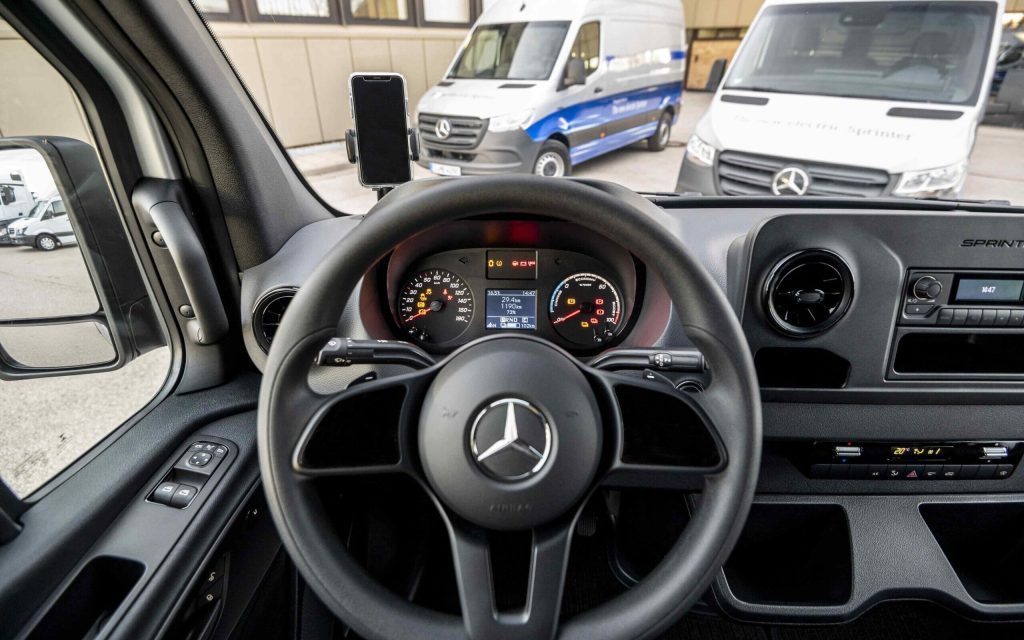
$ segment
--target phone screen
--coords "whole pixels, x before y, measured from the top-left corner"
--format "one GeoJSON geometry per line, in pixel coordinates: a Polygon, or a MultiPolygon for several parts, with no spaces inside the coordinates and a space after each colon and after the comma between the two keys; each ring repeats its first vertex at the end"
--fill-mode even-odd
{"type": "Polygon", "coordinates": [[[367,186],[387,186],[400,184],[411,180],[407,118],[406,119],[404,80],[400,75],[356,75],[350,81],[357,140],[356,140],[361,182],[367,186]]]}

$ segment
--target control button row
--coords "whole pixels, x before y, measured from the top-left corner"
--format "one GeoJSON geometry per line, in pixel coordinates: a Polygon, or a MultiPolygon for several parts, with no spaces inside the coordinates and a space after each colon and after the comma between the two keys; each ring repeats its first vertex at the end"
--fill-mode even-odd
{"type": "Polygon", "coordinates": [[[184,508],[188,506],[199,490],[195,487],[190,485],[171,482],[163,482],[155,489],[150,498],[153,502],[177,508],[184,508]]]}
{"type": "Polygon", "coordinates": [[[190,452],[203,452],[211,454],[218,458],[222,458],[226,455],[228,451],[226,446],[220,444],[207,442],[196,442],[190,446],[190,452]]]}
{"type": "Polygon", "coordinates": [[[839,463],[837,464],[813,464],[810,468],[810,477],[815,478],[885,480],[962,480],[985,479],[1006,479],[1014,472],[1014,465],[1004,464],[961,465],[957,464],[874,464],[839,463]]]}
{"type": "Polygon", "coordinates": [[[1024,309],[960,309],[942,308],[937,317],[936,324],[952,326],[976,326],[1019,327],[1024,326],[1024,309]]]}

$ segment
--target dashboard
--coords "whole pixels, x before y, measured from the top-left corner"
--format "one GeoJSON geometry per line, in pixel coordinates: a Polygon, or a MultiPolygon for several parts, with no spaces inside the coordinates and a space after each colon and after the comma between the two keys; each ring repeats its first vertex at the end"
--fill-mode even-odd
{"type": "MultiPolygon", "coordinates": [[[[662,221],[703,265],[726,294],[742,326],[760,381],[764,441],[755,512],[773,545],[768,555],[755,539],[749,556],[830,568],[818,591],[841,587],[834,599],[808,605],[802,593],[778,602],[778,591],[762,591],[750,576],[778,574],[754,562],[749,572],[728,566],[715,587],[718,605],[739,619],[849,620],[883,598],[931,593],[948,606],[979,617],[1024,613],[1024,598],[1010,604],[981,601],[966,592],[931,531],[947,519],[974,518],[972,509],[1024,511],[1024,422],[1024,246],[1020,213],[1008,207],[924,202],[651,197],[668,214],[662,221]],[[833,532],[838,550],[806,563],[807,546],[792,542],[817,526],[833,532]],[[899,558],[909,550],[930,555],[918,563],[875,565],[872,558],[899,558]]],[[[650,353],[682,353],[693,347],[667,296],[657,265],[642,264],[612,239],[587,226],[507,213],[448,224],[404,241],[366,273],[340,321],[338,334],[356,339],[407,340],[438,356],[493,333],[528,334],[549,340],[594,365],[617,355],[642,353],[636,376],[658,368],[650,353]]],[[[360,221],[352,216],[312,224],[296,233],[272,259],[242,274],[243,336],[254,364],[263,367],[269,342],[289,299],[317,265],[360,221]]],[[[406,369],[324,368],[311,374],[311,386],[329,394],[372,376],[398,375],[406,369]]],[[[676,388],[695,393],[714,389],[713,361],[696,386],[676,388]]]]}
{"type": "Polygon", "coordinates": [[[379,268],[375,293],[392,336],[411,341],[432,353],[444,353],[485,335],[504,332],[530,334],[546,339],[578,355],[591,354],[623,342],[634,326],[644,285],[644,269],[628,252],[581,229],[570,230],[565,224],[540,220],[492,220],[460,223],[417,238],[399,247],[379,268]]]}

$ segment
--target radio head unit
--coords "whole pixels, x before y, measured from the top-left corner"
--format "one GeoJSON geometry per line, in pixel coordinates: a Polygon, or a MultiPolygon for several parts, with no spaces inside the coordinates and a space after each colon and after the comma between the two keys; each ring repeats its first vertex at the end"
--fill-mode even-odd
{"type": "Polygon", "coordinates": [[[939,271],[931,270],[909,270],[906,282],[899,324],[914,326],[942,326],[1024,328],[1024,272],[939,271]]]}

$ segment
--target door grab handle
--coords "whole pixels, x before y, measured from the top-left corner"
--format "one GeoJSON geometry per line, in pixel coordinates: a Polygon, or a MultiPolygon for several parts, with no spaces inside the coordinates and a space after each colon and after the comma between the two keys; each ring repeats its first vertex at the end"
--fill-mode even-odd
{"type": "Polygon", "coordinates": [[[153,205],[149,210],[149,215],[162,236],[176,267],[189,300],[193,308],[195,317],[186,323],[189,336],[196,344],[207,345],[215,343],[225,336],[228,330],[228,321],[206,253],[193,226],[179,204],[165,200],[153,205]]]}

